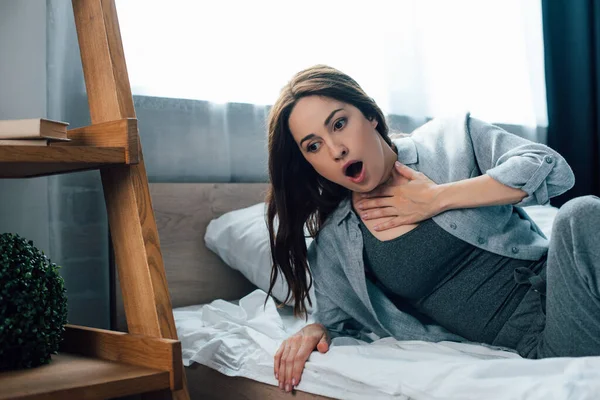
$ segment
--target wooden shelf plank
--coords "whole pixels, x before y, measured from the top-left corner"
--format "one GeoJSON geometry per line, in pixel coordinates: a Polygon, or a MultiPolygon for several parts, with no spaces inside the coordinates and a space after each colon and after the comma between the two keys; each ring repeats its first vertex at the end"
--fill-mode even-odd
{"type": "Polygon", "coordinates": [[[137,123],[137,119],[133,118],[123,118],[123,119],[94,124],[89,126],[69,130],[68,133],[69,142],[52,142],[50,146],[90,146],[106,148],[125,148],[126,152],[126,164],[134,164],[139,162],[140,147],[137,123]]]}
{"type": "Polygon", "coordinates": [[[119,120],[109,121],[67,131],[70,142],[52,142],[47,146],[0,146],[0,178],[21,178],[41,176],[100,168],[104,166],[123,164],[137,164],[140,159],[140,147],[137,124],[137,118],[124,118],[119,120]]]}
{"type": "Polygon", "coordinates": [[[104,360],[95,359],[71,354],[60,353],[53,356],[50,364],[31,369],[0,373],[0,400],[12,399],[17,400],[58,400],[69,399],[88,400],[112,398],[165,389],[170,387],[169,372],[104,360]]]}
{"type": "Polygon", "coordinates": [[[126,148],[120,147],[67,146],[0,146],[0,178],[20,178],[31,177],[93,169],[116,164],[127,164],[126,148]]]}
{"type": "Polygon", "coordinates": [[[151,337],[88,327],[67,324],[59,351],[90,357],[116,361],[161,370],[168,371],[170,375],[170,388],[174,390],[182,389],[182,381],[183,369],[181,343],[177,340],[151,337]]]}

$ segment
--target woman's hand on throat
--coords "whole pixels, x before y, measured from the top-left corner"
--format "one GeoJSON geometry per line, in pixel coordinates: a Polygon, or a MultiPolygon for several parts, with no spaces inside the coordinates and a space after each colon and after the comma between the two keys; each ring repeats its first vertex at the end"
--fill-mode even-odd
{"type": "Polygon", "coordinates": [[[370,192],[362,194],[360,200],[356,202],[356,208],[363,221],[388,217],[394,217],[374,227],[375,231],[382,231],[404,225],[414,224],[432,217],[442,211],[439,200],[441,190],[438,185],[421,172],[415,171],[399,162],[395,162],[391,176],[386,182],[370,192]]]}

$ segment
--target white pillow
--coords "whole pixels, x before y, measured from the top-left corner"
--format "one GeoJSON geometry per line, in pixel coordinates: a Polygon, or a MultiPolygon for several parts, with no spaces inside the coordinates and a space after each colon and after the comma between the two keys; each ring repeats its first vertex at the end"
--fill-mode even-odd
{"type": "MultiPolygon", "coordinates": [[[[266,222],[267,204],[263,202],[243,209],[231,211],[209,222],[204,239],[207,247],[218,255],[228,266],[241,272],[254,285],[266,292],[269,288],[272,262],[270,248],[268,230],[266,222]]],[[[288,285],[283,276],[279,274],[272,292],[273,296],[281,302],[285,301],[288,285]]],[[[309,294],[314,305],[315,299],[314,290],[311,286],[309,294]]],[[[313,239],[307,238],[306,243],[308,248],[313,239]]]]}

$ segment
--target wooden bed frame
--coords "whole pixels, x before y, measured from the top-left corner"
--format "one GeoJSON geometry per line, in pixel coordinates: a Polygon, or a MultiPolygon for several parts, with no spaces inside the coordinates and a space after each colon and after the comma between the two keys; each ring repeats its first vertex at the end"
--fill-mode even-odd
{"type": "MultiPolygon", "coordinates": [[[[237,184],[227,183],[219,184],[197,183],[154,183],[149,185],[171,300],[173,308],[191,305],[208,303],[215,299],[236,300],[256,289],[243,275],[224,264],[218,256],[204,246],[204,236],[208,222],[227,212],[252,205],[264,201],[268,184],[237,184]]],[[[240,377],[229,377],[205,366],[196,364],[185,369],[190,399],[279,399],[290,398],[290,394],[284,392],[277,387],[240,377]]],[[[117,279],[112,279],[111,290],[114,307],[112,314],[113,329],[127,332],[127,327],[120,288],[117,279]]],[[[296,399],[328,399],[327,397],[297,391],[293,393],[296,399]]]]}

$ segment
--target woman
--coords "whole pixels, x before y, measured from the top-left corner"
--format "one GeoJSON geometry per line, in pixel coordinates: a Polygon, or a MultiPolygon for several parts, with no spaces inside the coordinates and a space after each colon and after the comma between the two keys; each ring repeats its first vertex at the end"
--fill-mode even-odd
{"type": "Polygon", "coordinates": [[[352,78],[328,66],[316,66],[297,73],[283,89],[269,116],[269,171],[272,185],[268,201],[268,220],[274,266],[271,288],[280,272],[287,279],[296,315],[305,315],[308,290],[314,279],[316,302],[315,321],[284,342],[274,357],[275,377],[287,392],[299,383],[304,364],[312,351],[327,352],[332,336],[364,337],[369,332],[402,340],[446,340],[478,342],[513,349],[527,358],[600,355],[600,238],[597,231],[600,220],[600,198],[589,196],[572,200],[559,209],[550,243],[521,207],[544,203],[574,186],[574,175],[563,157],[546,146],[526,140],[466,115],[430,121],[407,137],[390,140],[383,113],[352,78]],[[315,239],[308,250],[305,245],[304,224],[315,239]]]}

